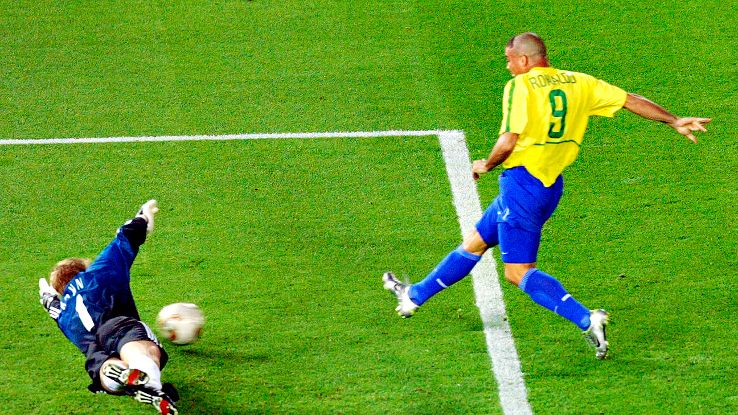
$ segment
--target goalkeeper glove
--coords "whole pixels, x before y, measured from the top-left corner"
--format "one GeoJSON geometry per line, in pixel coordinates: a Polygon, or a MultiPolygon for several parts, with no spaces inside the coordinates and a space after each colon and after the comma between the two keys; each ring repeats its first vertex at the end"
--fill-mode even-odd
{"type": "Polygon", "coordinates": [[[159,210],[156,200],[152,199],[143,204],[136,217],[140,217],[144,218],[147,222],[147,234],[151,233],[154,229],[154,216],[159,210]]]}
{"type": "Polygon", "coordinates": [[[39,278],[39,291],[40,303],[49,314],[52,319],[57,320],[59,317],[61,311],[58,293],[50,286],[45,278],[39,278]]]}

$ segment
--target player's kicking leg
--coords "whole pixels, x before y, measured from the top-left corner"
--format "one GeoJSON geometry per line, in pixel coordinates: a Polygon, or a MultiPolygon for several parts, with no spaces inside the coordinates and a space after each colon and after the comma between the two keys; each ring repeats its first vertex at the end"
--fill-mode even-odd
{"type": "Polygon", "coordinates": [[[465,238],[463,244],[451,252],[422,280],[414,284],[400,282],[392,272],[386,272],[383,276],[383,287],[394,294],[398,300],[397,313],[404,318],[411,317],[421,305],[440,292],[466,277],[481,259],[484,252],[488,249],[488,245],[476,229],[465,238]]]}

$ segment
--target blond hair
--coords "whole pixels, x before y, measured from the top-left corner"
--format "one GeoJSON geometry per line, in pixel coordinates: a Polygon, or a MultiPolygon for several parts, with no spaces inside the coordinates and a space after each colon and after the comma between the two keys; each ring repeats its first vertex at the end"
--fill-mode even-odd
{"type": "Polygon", "coordinates": [[[61,294],[69,282],[79,273],[85,271],[91,262],[89,259],[83,258],[67,258],[57,263],[52,270],[49,278],[50,284],[57,292],[61,294]]]}

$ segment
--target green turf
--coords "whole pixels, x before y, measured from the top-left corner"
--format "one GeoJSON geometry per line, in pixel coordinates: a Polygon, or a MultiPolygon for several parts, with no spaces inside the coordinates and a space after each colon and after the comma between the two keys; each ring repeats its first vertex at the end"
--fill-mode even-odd
{"type": "MultiPolygon", "coordinates": [[[[738,412],[736,343],[737,195],[738,149],[736,129],[735,7],[729,2],[689,0],[683,3],[482,1],[254,2],[0,2],[0,138],[41,138],[278,132],[464,129],[473,158],[485,157],[494,142],[500,119],[500,94],[507,78],[502,46],[516,32],[533,30],[545,37],[553,65],[592,74],[660,102],[679,114],[715,117],[696,147],[664,127],[625,113],[592,122],[578,161],[567,171],[565,198],[545,230],[539,264],[589,307],[606,307],[612,314],[612,359],[597,362],[572,325],[535,305],[514,287],[502,285],[533,412],[550,414],[727,413],[738,412]]],[[[160,306],[180,300],[199,303],[208,319],[203,339],[192,347],[168,347],[172,359],[163,376],[180,387],[182,414],[495,414],[501,412],[470,280],[432,300],[409,322],[394,317],[391,297],[379,287],[379,275],[389,268],[418,280],[458,243],[459,231],[440,150],[435,138],[384,138],[27,146],[0,146],[0,334],[0,414],[144,413],[153,411],[129,400],[88,394],[82,355],[61,337],[37,303],[36,282],[58,259],[73,255],[94,256],[144,200],[156,196],[163,208],[155,230],[133,267],[133,287],[143,319],[151,324],[160,306]]],[[[498,191],[493,173],[478,183],[484,205],[498,191]]]]}

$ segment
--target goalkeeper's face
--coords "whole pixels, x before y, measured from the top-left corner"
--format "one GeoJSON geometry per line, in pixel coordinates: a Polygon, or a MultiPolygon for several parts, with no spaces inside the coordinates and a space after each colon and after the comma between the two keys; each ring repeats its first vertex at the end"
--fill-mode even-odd
{"type": "Polygon", "coordinates": [[[79,273],[85,271],[91,262],[89,259],[83,258],[67,258],[57,263],[50,273],[49,280],[52,287],[56,292],[61,294],[64,290],[67,284],[79,273]]]}

